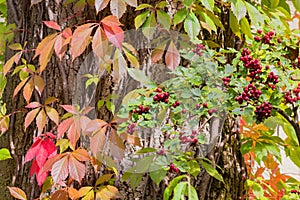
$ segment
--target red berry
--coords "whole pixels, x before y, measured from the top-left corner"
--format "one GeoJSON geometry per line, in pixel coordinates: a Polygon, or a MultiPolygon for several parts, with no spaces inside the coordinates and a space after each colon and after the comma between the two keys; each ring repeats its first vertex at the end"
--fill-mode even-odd
{"type": "Polygon", "coordinates": [[[206,108],[208,108],[208,104],[207,103],[203,103],[203,107],[206,108]]]}
{"type": "Polygon", "coordinates": [[[197,110],[198,109],[202,106],[198,103],[196,105],[197,110]]]}
{"type": "Polygon", "coordinates": [[[186,109],[182,109],[182,113],[185,114],[186,114],[187,110],[186,109]]]}
{"type": "Polygon", "coordinates": [[[156,94],[153,98],[154,101],[159,101],[158,97],[157,96],[156,94]]]}
{"type": "Polygon", "coordinates": [[[262,30],[257,30],[257,33],[260,34],[262,33],[262,30]]]}
{"type": "Polygon", "coordinates": [[[197,138],[193,138],[192,143],[193,144],[197,144],[198,143],[198,139],[197,138]]]}

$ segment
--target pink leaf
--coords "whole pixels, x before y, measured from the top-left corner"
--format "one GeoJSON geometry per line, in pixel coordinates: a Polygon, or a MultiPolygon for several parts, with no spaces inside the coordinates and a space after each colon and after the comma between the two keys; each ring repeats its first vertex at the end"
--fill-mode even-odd
{"type": "Polygon", "coordinates": [[[76,123],[73,123],[70,127],[68,131],[68,133],[67,137],[69,138],[71,144],[75,149],[76,144],[80,137],[80,128],[79,130],[80,126],[79,128],[78,123],[74,122],[76,123]]]}
{"type": "Polygon", "coordinates": [[[30,176],[33,176],[34,174],[38,174],[38,173],[40,169],[40,168],[37,164],[36,158],[35,160],[33,160],[30,170],[30,176]]]}
{"type": "Polygon", "coordinates": [[[99,26],[94,36],[93,35],[92,47],[93,51],[98,57],[103,58],[107,52],[108,48],[108,41],[104,32],[100,26],[99,26]]]}
{"type": "Polygon", "coordinates": [[[56,30],[61,31],[61,29],[60,25],[56,24],[58,23],[54,21],[43,21],[44,24],[48,27],[56,30]]]}
{"type": "Polygon", "coordinates": [[[111,0],[110,5],[110,9],[112,14],[119,18],[121,18],[124,13],[125,13],[126,9],[126,5],[125,1],[121,0],[111,0]]]}
{"type": "Polygon", "coordinates": [[[59,160],[53,164],[52,168],[51,173],[54,183],[57,183],[66,179],[68,175],[69,171],[68,169],[69,159],[69,155],[66,155],[59,160]]]}
{"type": "Polygon", "coordinates": [[[120,26],[124,24],[120,23],[119,19],[115,16],[111,15],[108,16],[101,20],[101,23],[106,25],[107,26],[111,26],[109,27],[116,26],[120,26]]]}
{"type": "Polygon", "coordinates": [[[105,8],[108,4],[110,0],[95,0],[95,6],[97,13],[105,8]]]}
{"type": "Polygon", "coordinates": [[[166,54],[165,56],[165,60],[168,68],[172,70],[173,70],[179,65],[180,61],[180,55],[174,43],[173,42],[172,40],[171,42],[168,49],[166,54]]]}
{"type": "Polygon", "coordinates": [[[70,156],[69,161],[69,168],[70,178],[74,178],[72,179],[79,181],[77,182],[81,183],[81,181],[85,174],[85,166],[84,164],[80,162],[72,156],[70,156]]]}
{"type": "Polygon", "coordinates": [[[45,149],[47,157],[47,158],[51,158],[56,155],[57,155],[57,151],[56,146],[52,140],[48,138],[47,138],[43,140],[41,144],[41,146],[45,149]]]}
{"type": "Polygon", "coordinates": [[[41,170],[40,169],[37,175],[36,173],[36,178],[39,186],[41,187],[42,185],[46,179],[48,175],[48,172],[44,172],[41,170]]]}
{"type": "Polygon", "coordinates": [[[45,109],[48,116],[57,126],[59,123],[59,115],[57,111],[55,109],[48,106],[46,106],[45,109]]]}
{"type": "Polygon", "coordinates": [[[106,141],[106,133],[105,135],[107,128],[108,127],[105,127],[103,128],[96,133],[96,134],[91,137],[90,138],[90,148],[94,156],[96,156],[98,152],[102,151],[106,141]]]}
{"type": "Polygon", "coordinates": [[[59,57],[60,61],[61,61],[67,49],[67,44],[65,42],[66,40],[64,39],[62,34],[58,35],[54,45],[54,49],[57,56],[59,57]]]}
{"type": "Polygon", "coordinates": [[[38,138],[33,144],[27,152],[25,158],[24,163],[25,163],[33,159],[34,158],[35,158],[39,151],[40,150],[41,138],[38,138]]]}
{"type": "Polygon", "coordinates": [[[90,160],[90,157],[87,151],[87,150],[79,148],[77,149],[76,150],[72,152],[72,156],[78,160],[84,162],[82,161],[86,161],[90,160]]]}
{"type": "Polygon", "coordinates": [[[68,112],[75,115],[78,114],[76,108],[74,106],[70,105],[59,105],[62,107],[68,112]]]}
{"type": "Polygon", "coordinates": [[[58,126],[57,133],[57,137],[60,138],[61,138],[66,131],[70,128],[71,124],[75,123],[74,122],[74,118],[69,118],[61,122],[58,126]]]}
{"type": "Polygon", "coordinates": [[[120,27],[114,26],[111,27],[104,24],[103,25],[104,31],[109,41],[113,44],[118,48],[121,48],[122,46],[122,44],[124,40],[124,32],[120,27]]]}
{"type": "Polygon", "coordinates": [[[25,192],[19,188],[15,187],[8,187],[9,190],[11,195],[16,198],[22,200],[27,200],[27,198],[25,192]]]}
{"type": "Polygon", "coordinates": [[[29,108],[37,108],[43,106],[38,102],[32,102],[30,103],[26,106],[24,107],[29,108]]]}

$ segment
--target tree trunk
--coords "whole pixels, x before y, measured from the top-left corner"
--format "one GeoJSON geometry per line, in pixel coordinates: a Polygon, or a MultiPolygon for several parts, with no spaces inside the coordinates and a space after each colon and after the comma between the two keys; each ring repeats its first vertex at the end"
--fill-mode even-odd
{"type": "MultiPolygon", "coordinates": [[[[0,137],[0,146],[10,148],[13,159],[0,162],[0,195],[2,199],[12,199],[8,192],[6,186],[14,186],[22,188],[26,193],[30,199],[37,198],[40,191],[34,178],[29,178],[29,163],[23,164],[24,157],[33,140],[34,132],[33,126],[25,132],[23,123],[26,113],[24,109],[25,103],[24,99],[19,95],[11,102],[13,91],[20,80],[15,76],[9,77],[3,101],[8,103],[8,112],[21,111],[12,116],[9,131],[4,136],[0,137]]],[[[51,32],[49,28],[45,27],[42,21],[51,20],[65,23],[65,19],[72,16],[65,26],[83,23],[85,19],[91,20],[96,19],[94,10],[87,6],[83,15],[74,17],[73,5],[63,6],[57,6],[54,0],[45,1],[30,7],[30,0],[25,0],[18,3],[11,0],[7,0],[8,10],[8,23],[16,23],[18,29],[15,34],[14,43],[21,43],[22,45],[27,41],[27,49],[34,49],[41,40],[51,32]]],[[[212,150],[209,154],[215,163],[224,169],[224,178],[225,184],[218,182],[210,177],[207,173],[202,173],[195,181],[196,188],[201,199],[237,199],[243,193],[242,184],[243,166],[242,157],[239,152],[237,135],[232,133],[231,126],[223,131],[221,144],[212,150]]],[[[46,86],[41,100],[37,95],[33,95],[32,101],[39,101],[43,102],[46,97],[51,96],[58,98],[59,100],[58,104],[71,104],[75,102],[84,105],[85,97],[77,94],[73,94],[73,89],[84,91],[83,93],[89,93],[81,87],[77,73],[81,75],[85,73],[79,71],[82,64],[88,53],[71,62],[70,55],[66,55],[61,63],[54,55],[43,74],[46,86]]],[[[106,72],[101,75],[96,94],[91,91],[95,98],[94,104],[100,99],[105,99],[111,92],[118,91],[120,96],[124,96],[129,91],[141,85],[128,76],[118,81],[116,86],[110,73],[106,72]],[[119,90],[118,88],[125,88],[125,90],[119,90]]],[[[124,199],[162,199],[163,191],[166,185],[163,181],[160,186],[156,186],[146,174],[140,186],[135,190],[131,189],[127,183],[118,182],[119,191],[124,195],[124,199]]],[[[143,63],[143,70],[154,79],[159,82],[171,77],[166,76],[165,70],[160,68],[159,65],[153,65],[148,57],[150,52],[146,49],[140,49],[140,62],[143,63]]],[[[134,18],[132,17],[133,11],[129,10],[121,20],[127,29],[133,28],[134,18]]],[[[108,120],[112,119],[112,115],[104,106],[97,116],[104,120],[108,120]]],[[[151,138],[147,138],[150,139],[143,146],[159,147],[161,140],[150,143],[151,138]]],[[[24,57],[29,61],[37,65],[37,59],[32,61],[33,53],[29,53],[24,57]]],[[[14,53],[7,48],[6,59],[10,58],[14,53]]],[[[96,177],[83,181],[85,183],[92,183],[96,177]]],[[[95,176],[95,172],[87,173],[95,176]]],[[[105,10],[102,15],[107,14],[105,10]]],[[[117,108],[121,105],[117,103],[117,108]]],[[[52,129],[49,125],[48,130],[52,129]]]]}

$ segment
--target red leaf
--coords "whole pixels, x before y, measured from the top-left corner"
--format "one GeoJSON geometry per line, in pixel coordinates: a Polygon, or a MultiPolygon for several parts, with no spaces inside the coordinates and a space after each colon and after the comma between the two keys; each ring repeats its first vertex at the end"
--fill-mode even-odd
{"type": "Polygon", "coordinates": [[[104,147],[106,140],[106,133],[105,135],[107,128],[106,126],[100,130],[94,135],[91,137],[90,138],[90,148],[94,156],[96,156],[98,152],[102,151],[104,147]]]}
{"type": "Polygon", "coordinates": [[[25,84],[29,78],[28,76],[27,78],[20,82],[17,86],[14,91],[13,97],[11,98],[14,98],[22,88],[25,84]]]}
{"type": "Polygon", "coordinates": [[[30,170],[30,176],[34,176],[33,175],[38,173],[40,169],[38,165],[37,166],[37,161],[35,160],[33,160],[30,170]]]}
{"type": "Polygon", "coordinates": [[[72,123],[68,131],[68,133],[67,137],[69,138],[71,144],[75,149],[76,144],[80,137],[80,127],[77,125],[80,123],[75,123],[77,122],[73,123],[72,123]]]}
{"type": "Polygon", "coordinates": [[[44,148],[48,159],[54,157],[56,154],[57,156],[57,151],[56,146],[52,140],[48,138],[47,138],[43,140],[41,144],[41,148],[42,147],[44,148]]]}
{"type": "Polygon", "coordinates": [[[95,24],[96,23],[88,23],[81,26],[77,27],[73,34],[71,44],[70,43],[71,48],[72,60],[73,60],[80,55],[81,55],[89,43],[90,39],[90,36],[95,24]]]}
{"type": "Polygon", "coordinates": [[[39,113],[36,118],[36,122],[38,129],[38,133],[41,133],[43,130],[46,124],[46,115],[43,109],[39,112],[39,113]]]}
{"type": "Polygon", "coordinates": [[[19,188],[15,187],[8,187],[9,190],[11,195],[16,198],[22,200],[27,200],[27,198],[25,192],[19,188]]]}
{"type": "Polygon", "coordinates": [[[60,61],[61,61],[67,49],[67,44],[64,42],[67,41],[63,38],[62,34],[61,34],[57,36],[54,46],[54,49],[57,56],[59,57],[60,61]]]}
{"type": "Polygon", "coordinates": [[[78,114],[76,108],[74,106],[70,105],[59,105],[62,107],[68,112],[75,115],[78,114]]]}
{"type": "Polygon", "coordinates": [[[41,186],[44,182],[46,179],[48,175],[48,172],[44,172],[41,170],[40,169],[37,175],[36,173],[36,179],[38,183],[39,186],[41,186]]]}
{"type": "Polygon", "coordinates": [[[67,39],[71,37],[72,35],[72,30],[69,28],[67,28],[63,30],[62,35],[65,39],[67,39]]]}
{"type": "Polygon", "coordinates": [[[104,31],[109,41],[113,44],[118,48],[121,48],[122,46],[122,44],[124,40],[124,31],[119,27],[115,26],[111,27],[104,24],[103,25],[104,31]]]}
{"type": "Polygon", "coordinates": [[[173,70],[179,65],[180,61],[180,55],[174,43],[173,42],[172,40],[171,42],[168,49],[166,54],[165,56],[165,60],[168,68],[172,70],[173,70]]]}
{"type": "Polygon", "coordinates": [[[41,142],[41,138],[38,138],[33,144],[27,152],[25,158],[24,163],[25,163],[33,159],[34,158],[35,158],[39,151],[41,142]]]}
{"type": "Polygon", "coordinates": [[[90,157],[87,151],[87,150],[79,148],[77,149],[76,150],[72,152],[72,156],[76,158],[77,160],[81,161],[81,162],[90,160],[90,157]]]}
{"type": "Polygon", "coordinates": [[[100,26],[99,26],[94,36],[93,35],[92,47],[93,51],[98,57],[103,58],[107,52],[108,48],[108,41],[104,32],[100,26]]]}
{"type": "Polygon", "coordinates": [[[111,0],[110,5],[110,9],[112,14],[119,18],[121,18],[124,13],[125,13],[126,9],[126,4],[124,0],[111,0]]]}
{"type": "Polygon", "coordinates": [[[108,4],[110,0],[95,0],[95,6],[97,13],[105,8],[108,4]]]}
{"type": "Polygon", "coordinates": [[[59,115],[57,111],[55,109],[48,106],[45,107],[46,111],[46,112],[49,118],[57,125],[59,124],[59,115]]]}
{"type": "Polygon", "coordinates": [[[61,122],[58,126],[57,133],[57,137],[60,138],[61,138],[66,131],[70,128],[71,124],[75,123],[74,122],[74,118],[69,118],[61,122]]]}
{"type": "Polygon", "coordinates": [[[106,25],[107,26],[111,26],[109,27],[116,26],[120,26],[124,24],[120,23],[119,19],[115,16],[111,15],[108,16],[101,20],[101,23],[106,25]]]}
{"type": "Polygon", "coordinates": [[[43,106],[38,102],[32,102],[30,103],[26,106],[24,107],[29,108],[37,108],[43,106]]]}
{"type": "Polygon", "coordinates": [[[25,128],[26,131],[27,128],[32,122],[35,118],[37,114],[40,110],[40,108],[37,108],[31,111],[26,115],[24,124],[25,128]]]}
{"type": "Polygon", "coordinates": [[[70,156],[69,159],[69,168],[70,178],[74,178],[72,179],[79,181],[77,182],[81,183],[81,181],[85,174],[85,166],[84,164],[80,162],[72,156],[70,156]]]}
{"type": "Polygon", "coordinates": [[[35,74],[33,79],[35,88],[38,92],[41,97],[41,94],[44,89],[45,85],[43,78],[39,77],[41,76],[36,75],[35,74]]]}
{"type": "Polygon", "coordinates": [[[26,84],[24,87],[23,91],[23,95],[27,103],[29,103],[31,97],[34,89],[34,83],[33,78],[30,78],[30,79],[26,84]]]}
{"type": "Polygon", "coordinates": [[[69,159],[69,155],[66,155],[59,160],[53,164],[51,173],[54,183],[57,183],[66,179],[68,175],[69,171],[68,169],[69,159]]]}
{"type": "Polygon", "coordinates": [[[54,21],[43,21],[44,24],[48,27],[56,30],[61,31],[61,29],[60,25],[56,24],[58,23],[54,21]]]}

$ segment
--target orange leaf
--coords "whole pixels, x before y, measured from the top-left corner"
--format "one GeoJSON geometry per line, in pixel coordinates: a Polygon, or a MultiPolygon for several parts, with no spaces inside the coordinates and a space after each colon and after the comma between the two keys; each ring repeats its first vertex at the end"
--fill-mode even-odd
{"type": "Polygon", "coordinates": [[[61,31],[61,29],[60,25],[56,24],[58,23],[54,21],[43,21],[44,24],[48,27],[56,30],[61,31]]]}
{"type": "Polygon", "coordinates": [[[36,75],[35,74],[33,80],[34,82],[35,88],[38,92],[41,97],[41,94],[44,89],[45,85],[44,81],[40,76],[36,75]]]}
{"type": "Polygon", "coordinates": [[[59,34],[56,39],[54,46],[54,49],[57,56],[59,57],[60,61],[61,61],[67,49],[67,44],[64,42],[67,41],[63,38],[62,34],[59,34]]]}
{"type": "Polygon", "coordinates": [[[79,196],[81,197],[85,196],[91,191],[93,187],[87,186],[85,187],[81,187],[79,190],[79,196]]]}
{"type": "Polygon", "coordinates": [[[164,53],[164,52],[166,45],[167,44],[162,44],[164,45],[160,45],[154,49],[151,55],[152,62],[155,63],[161,59],[164,53]]]}
{"type": "Polygon", "coordinates": [[[14,98],[22,88],[25,84],[29,78],[28,76],[27,78],[20,82],[17,86],[14,91],[13,97],[11,98],[14,98]]]}
{"type": "Polygon", "coordinates": [[[45,100],[45,105],[51,104],[52,103],[56,101],[58,101],[58,99],[54,97],[47,97],[45,100]]]}
{"type": "Polygon", "coordinates": [[[72,35],[72,30],[69,28],[67,28],[63,30],[62,35],[65,39],[67,39],[71,37],[72,35]]]}
{"type": "Polygon", "coordinates": [[[77,126],[81,128],[79,129],[81,129],[83,134],[85,134],[84,130],[86,130],[86,128],[91,121],[93,121],[89,118],[85,116],[81,116],[79,119],[78,124],[77,126]]]}
{"type": "Polygon", "coordinates": [[[103,58],[107,52],[108,48],[108,41],[104,32],[100,26],[99,26],[94,36],[93,35],[92,47],[93,51],[98,57],[103,58]]]}
{"type": "Polygon", "coordinates": [[[125,147],[123,141],[116,132],[117,131],[112,130],[110,134],[110,143],[109,148],[110,146],[111,153],[114,157],[118,159],[122,159],[124,156],[124,151],[125,147]]]}
{"type": "Polygon", "coordinates": [[[106,141],[106,137],[105,133],[106,133],[107,128],[106,126],[100,130],[94,135],[91,137],[90,138],[90,148],[94,156],[96,156],[98,152],[102,151],[104,147],[106,141]]]}
{"type": "Polygon", "coordinates": [[[57,125],[59,124],[59,115],[57,111],[55,109],[48,106],[45,107],[46,111],[46,112],[49,118],[57,125]]]}
{"type": "Polygon", "coordinates": [[[68,187],[68,190],[69,198],[71,198],[71,200],[75,200],[79,198],[80,196],[79,195],[79,191],[74,188],[70,187],[68,187]]]}
{"type": "Polygon", "coordinates": [[[95,24],[96,23],[88,23],[81,26],[77,27],[73,34],[71,44],[70,43],[71,48],[72,60],[73,60],[80,55],[81,55],[89,43],[90,39],[90,36],[95,24]]]}
{"type": "Polygon", "coordinates": [[[34,83],[33,78],[30,78],[30,79],[26,84],[24,87],[23,91],[23,95],[27,103],[29,103],[31,97],[34,89],[34,83]]]}
{"type": "Polygon", "coordinates": [[[137,146],[138,146],[142,147],[140,142],[140,138],[133,135],[128,134],[124,132],[119,135],[130,144],[137,146]]]}
{"type": "Polygon", "coordinates": [[[57,33],[55,33],[50,35],[49,35],[42,40],[38,45],[35,51],[35,54],[33,59],[35,58],[42,53],[43,50],[48,46],[49,42],[53,40],[57,35],[57,33]]]}
{"type": "Polygon", "coordinates": [[[53,164],[51,173],[54,183],[57,183],[66,179],[68,175],[69,171],[68,167],[69,161],[69,155],[66,155],[59,160],[53,164]]]}
{"type": "Polygon", "coordinates": [[[55,156],[48,159],[43,166],[42,171],[43,172],[47,172],[51,170],[53,166],[53,164],[57,162],[61,157],[65,155],[66,154],[59,154],[55,155],[55,156]]]}
{"type": "Polygon", "coordinates": [[[81,183],[81,181],[85,174],[85,165],[77,160],[77,159],[72,156],[70,156],[69,159],[69,168],[70,178],[72,178],[80,183],[81,183]]]}
{"type": "Polygon", "coordinates": [[[50,200],[66,200],[70,199],[68,197],[68,193],[65,189],[62,189],[55,191],[53,195],[52,195],[50,200]]]}
{"type": "Polygon", "coordinates": [[[40,66],[39,73],[42,73],[45,69],[48,63],[52,56],[52,54],[54,50],[54,45],[57,38],[56,36],[55,38],[54,38],[50,41],[49,42],[43,50],[41,51],[39,59],[40,66]]]}
{"type": "Polygon", "coordinates": [[[75,149],[76,144],[80,137],[79,126],[78,128],[76,121],[74,124],[73,122],[68,130],[68,134],[67,136],[69,139],[71,144],[75,149]]]}
{"type": "Polygon", "coordinates": [[[97,13],[105,8],[108,4],[110,0],[95,0],[95,6],[97,13]]]}
{"type": "Polygon", "coordinates": [[[86,161],[90,160],[90,157],[87,151],[87,150],[79,148],[77,149],[76,150],[72,152],[72,156],[76,158],[78,160],[84,162],[82,161],[86,161]]]}
{"type": "Polygon", "coordinates": [[[66,131],[70,128],[71,124],[75,123],[74,122],[74,118],[69,118],[61,122],[58,126],[57,133],[57,137],[60,138],[61,138],[66,131]]]}
{"type": "Polygon", "coordinates": [[[17,64],[22,54],[22,52],[19,52],[17,53],[8,60],[5,64],[3,68],[3,72],[5,76],[9,70],[10,70],[14,63],[15,63],[17,64]]]}
{"type": "Polygon", "coordinates": [[[32,122],[36,116],[37,114],[40,110],[40,108],[37,108],[31,111],[26,115],[24,124],[25,128],[26,131],[27,128],[32,122]]]}
{"type": "Polygon", "coordinates": [[[25,193],[22,189],[15,187],[8,187],[9,190],[11,195],[16,198],[22,200],[27,200],[26,194],[25,193]]]}
{"type": "Polygon", "coordinates": [[[107,26],[111,26],[109,27],[116,26],[120,26],[124,24],[120,23],[119,19],[115,16],[111,15],[108,16],[101,20],[101,23],[105,24],[107,26]]]}
{"type": "Polygon", "coordinates": [[[26,106],[24,107],[29,108],[35,108],[43,106],[38,102],[32,102],[30,103],[26,106]]]}
{"type": "Polygon", "coordinates": [[[109,41],[113,44],[118,48],[121,48],[122,46],[122,44],[124,40],[124,32],[120,27],[116,26],[108,26],[104,24],[103,25],[104,31],[109,41]]]}
{"type": "Polygon", "coordinates": [[[174,43],[173,42],[172,40],[171,42],[168,49],[166,54],[165,56],[165,60],[168,68],[172,70],[173,70],[179,65],[180,61],[180,55],[174,43]]]}
{"type": "Polygon", "coordinates": [[[122,198],[122,196],[119,192],[117,188],[113,186],[107,185],[107,186],[100,188],[102,189],[95,194],[99,197],[101,198],[99,199],[107,200],[119,198],[122,198]]]}
{"type": "Polygon", "coordinates": [[[36,123],[38,128],[38,132],[41,133],[43,130],[46,124],[46,115],[43,109],[39,112],[39,113],[36,118],[36,123]]]}
{"type": "Polygon", "coordinates": [[[103,128],[103,126],[107,125],[107,122],[104,121],[99,119],[95,119],[95,120],[90,121],[89,125],[88,123],[86,129],[82,130],[88,135],[91,136],[94,132],[103,128]]]}

